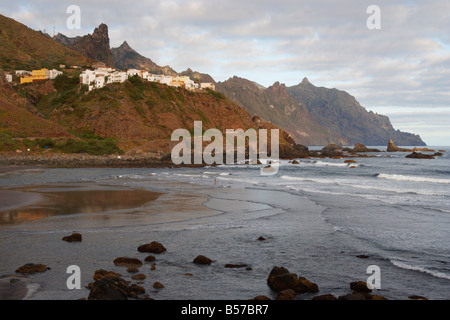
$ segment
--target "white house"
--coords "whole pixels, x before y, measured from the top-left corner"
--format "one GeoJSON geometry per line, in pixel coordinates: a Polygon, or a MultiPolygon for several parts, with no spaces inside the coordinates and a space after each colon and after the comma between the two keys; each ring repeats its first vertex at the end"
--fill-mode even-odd
{"type": "Polygon", "coordinates": [[[32,75],[32,72],[31,71],[23,70],[16,70],[15,73],[17,76],[26,75],[32,75]]]}
{"type": "Polygon", "coordinates": [[[91,70],[84,70],[80,75],[80,83],[83,84],[87,85],[91,85],[92,82],[95,81],[95,71],[91,70]]]}
{"type": "Polygon", "coordinates": [[[105,73],[110,73],[116,71],[114,68],[106,67],[98,67],[100,68],[95,68],[96,73],[97,72],[103,73],[107,74],[105,73]]]}
{"type": "Polygon", "coordinates": [[[170,85],[172,82],[173,77],[171,76],[162,75],[161,77],[160,75],[159,81],[156,81],[162,84],[170,85]]]}
{"type": "Polygon", "coordinates": [[[142,75],[141,70],[133,69],[129,69],[127,72],[127,74],[129,77],[137,75],[137,76],[141,77],[142,75]]]}
{"type": "Polygon", "coordinates": [[[215,85],[212,83],[201,83],[200,85],[200,89],[208,89],[215,90],[215,85]]]}
{"type": "Polygon", "coordinates": [[[49,79],[55,79],[58,75],[62,75],[64,73],[61,71],[59,71],[55,69],[51,70],[49,70],[49,79]]]}
{"type": "Polygon", "coordinates": [[[103,88],[105,84],[105,75],[103,74],[96,74],[95,82],[94,84],[95,88],[103,88]]]}
{"type": "Polygon", "coordinates": [[[107,82],[108,84],[113,83],[121,83],[125,82],[128,78],[128,76],[126,72],[115,71],[115,72],[108,74],[108,80],[107,82]]]}

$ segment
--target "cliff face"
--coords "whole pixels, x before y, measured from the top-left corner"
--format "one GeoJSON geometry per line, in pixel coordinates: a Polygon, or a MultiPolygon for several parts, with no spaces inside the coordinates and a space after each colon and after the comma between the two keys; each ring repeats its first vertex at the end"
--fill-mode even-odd
{"type": "Polygon", "coordinates": [[[224,94],[230,99],[243,107],[252,114],[260,116],[263,120],[271,122],[287,131],[297,143],[305,145],[325,145],[331,142],[344,144],[348,144],[348,140],[312,118],[306,107],[289,94],[285,85],[278,82],[266,89],[260,87],[251,81],[237,77],[234,77],[224,82],[220,82],[216,84],[216,89],[224,94]]]}
{"type": "Polygon", "coordinates": [[[69,48],[91,59],[99,62],[103,62],[106,66],[113,67],[115,66],[114,61],[110,47],[110,42],[108,32],[108,28],[106,24],[102,24],[94,30],[93,34],[89,34],[82,37],[70,38],[60,34],[53,39],[65,45],[69,48]]]}
{"type": "Polygon", "coordinates": [[[175,75],[177,74],[173,69],[168,66],[162,67],[153,62],[152,60],[141,55],[129,46],[129,45],[125,40],[120,47],[111,49],[112,54],[115,66],[119,69],[135,69],[146,70],[152,73],[158,74],[175,75]]]}
{"type": "Polygon", "coordinates": [[[419,136],[394,129],[388,117],[370,112],[360,105],[358,101],[352,96],[346,92],[335,89],[330,89],[322,87],[317,87],[312,84],[305,78],[300,84],[288,88],[288,92],[298,101],[303,104],[307,108],[311,115],[317,122],[349,140],[350,145],[360,142],[368,145],[377,146],[386,145],[390,138],[400,145],[426,145],[419,136]]]}
{"type": "Polygon", "coordinates": [[[354,97],[343,91],[332,89],[316,87],[305,78],[301,83],[295,86],[289,87],[277,82],[270,87],[265,89],[257,86],[254,82],[234,76],[227,81],[216,84],[216,89],[224,94],[230,99],[243,107],[252,114],[256,114],[266,121],[270,121],[287,131],[299,143],[305,145],[326,145],[330,143],[345,145],[352,145],[358,143],[362,143],[366,145],[385,145],[389,139],[394,139],[400,145],[425,145],[420,136],[395,130],[387,117],[369,112],[358,103],[354,97]]]}

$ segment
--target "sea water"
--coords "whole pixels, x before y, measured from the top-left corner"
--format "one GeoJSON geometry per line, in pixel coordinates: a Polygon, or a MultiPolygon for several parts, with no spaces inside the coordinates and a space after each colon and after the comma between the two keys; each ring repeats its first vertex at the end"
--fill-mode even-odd
{"type": "MultiPolygon", "coordinates": [[[[250,299],[259,295],[275,296],[265,282],[273,266],[283,266],[319,285],[320,294],[344,295],[350,292],[349,284],[353,281],[366,281],[368,266],[375,265],[381,269],[381,288],[375,292],[390,299],[406,299],[411,295],[420,295],[432,299],[450,299],[450,158],[448,153],[434,159],[407,159],[404,153],[370,153],[371,157],[352,158],[357,163],[345,163],[343,159],[298,159],[299,165],[282,160],[278,174],[271,176],[261,176],[258,165],[224,165],[200,168],[68,169],[36,169],[3,173],[0,177],[0,188],[15,189],[26,186],[33,187],[32,192],[46,195],[50,187],[55,193],[71,187],[75,190],[145,190],[162,192],[158,199],[134,206],[116,208],[100,207],[96,209],[47,216],[43,218],[19,223],[4,223],[0,225],[0,275],[13,273],[19,266],[29,262],[49,264],[51,271],[31,276],[34,290],[31,299],[73,299],[87,297],[88,289],[70,290],[66,286],[66,268],[73,264],[81,266],[83,286],[91,282],[94,271],[101,268],[116,271],[129,277],[125,269],[113,265],[112,261],[118,256],[145,257],[135,249],[142,244],[157,240],[166,246],[167,252],[156,257],[156,270],[151,271],[148,264],[139,269],[148,276],[142,284],[153,299],[250,299]],[[83,243],[67,245],[60,239],[73,231],[83,233],[83,243]],[[196,266],[192,261],[199,253],[214,260],[210,266],[196,266]],[[246,265],[250,268],[228,269],[223,266],[229,263],[246,265]],[[162,282],[166,288],[157,291],[151,287],[154,281],[162,282]]],[[[310,299],[312,293],[296,297],[310,299]]],[[[445,147],[429,147],[437,150],[445,147]]]]}

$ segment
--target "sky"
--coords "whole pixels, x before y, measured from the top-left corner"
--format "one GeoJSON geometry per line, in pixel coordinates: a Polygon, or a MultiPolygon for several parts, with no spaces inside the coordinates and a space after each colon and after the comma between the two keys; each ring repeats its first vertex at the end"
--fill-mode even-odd
{"type": "Polygon", "coordinates": [[[345,90],[355,97],[366,109],[389,117],[395,129],[418,134],[430,146],[450,146],[450,1],[434,0],[422,1],[336,0],[201,0],[97,1],[1,0],[0,13],[16,20],[35,30],[44,30],[51,35],[60,32],[68,36],[84,35],[92,32],[101,23],[108,24],[111,47],[118,47],[125,41],[138,52],[162,66],[168,65],[180,73],[188,68],[211,75],[217,81],[224,81],[233,76],[249,79],[267,87],[278,81],[290,86],[300,83],[305,76],[316,86],[345,90]],[[70,29],[66,22],[73,15],[66,10],[71,4],[80,7],[80,29],[70,29]],[[379,6],[379,16],[367,9],[372,5],[379,6]],[[379,23],[379,29],[368,28],[368,21],[379,23]]]}

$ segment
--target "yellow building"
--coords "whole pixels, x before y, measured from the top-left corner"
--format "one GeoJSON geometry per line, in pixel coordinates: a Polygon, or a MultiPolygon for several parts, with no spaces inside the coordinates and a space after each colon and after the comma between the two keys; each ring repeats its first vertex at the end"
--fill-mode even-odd
{"type": "Polygon", "coordinates": [[[26,76],[20,78],[20,84],[28,83],[32,83],[33,82],[33,78],[32,76],[28,76],[24,75],[26,76]]]}
{"type": "Polygon", "coordinates": [[[26,83],[30,83],[36,80],[44,80],[49,79],[49,75],[50,73],[48,69],[42,69],[38,70],[32,70],[31,75],[32,76],[26,75],[25,75],[19,79],[21,84],[26,83]]]}
{"type": "Polygon", "coordinates": [[[33,80],[44,80],[49,78],[49,70],[47,69],[43,69],[39,70],[32,70],[32,76],[33,80]]]}

